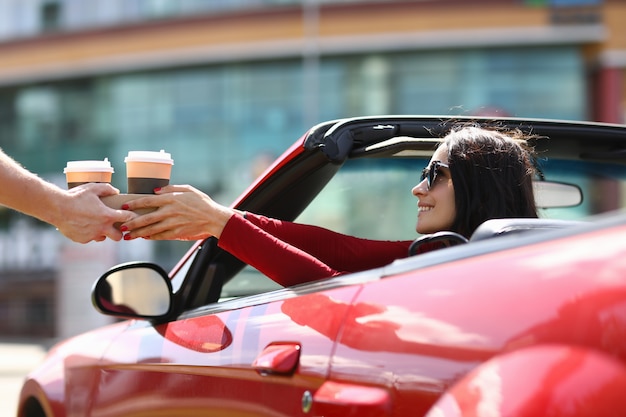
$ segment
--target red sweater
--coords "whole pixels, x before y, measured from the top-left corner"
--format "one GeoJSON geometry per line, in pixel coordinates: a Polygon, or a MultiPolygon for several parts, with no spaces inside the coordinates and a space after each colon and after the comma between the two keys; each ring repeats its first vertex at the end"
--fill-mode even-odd
{"type": "Polygon", "coordinates": [[[254,267],[281,285],[288,286],[351,272],[355,272],[383,266],[408,255],[408,249],[412,241],[381,241],[359,238],[338,233],[320,227],[278,220],[248,213],[245,218],[239,214],[231,216],[222,233],[218,245],[242,261],[254,267]]]}

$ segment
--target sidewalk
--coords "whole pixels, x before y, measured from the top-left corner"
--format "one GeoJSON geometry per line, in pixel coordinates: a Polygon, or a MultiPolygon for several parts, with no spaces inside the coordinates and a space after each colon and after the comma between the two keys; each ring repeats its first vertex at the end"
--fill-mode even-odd
{"type": "Polygon", "coordinates": [[[0,409],[0,417],[15,417],[17,412],[18,398],[21,387],[25,376],[33,369],[40,364],[46,352],[46,348],[42,345],[34,343],[8,342],[0,341],[0,402],[3,406],[0,409]]]}

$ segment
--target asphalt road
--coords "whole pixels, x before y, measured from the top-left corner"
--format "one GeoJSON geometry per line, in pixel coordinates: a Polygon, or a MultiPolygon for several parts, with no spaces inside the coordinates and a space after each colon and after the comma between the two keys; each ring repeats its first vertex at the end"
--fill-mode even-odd
{"type": "Polygon", "coordinates": [[[25,375],[38,365],[39,365],[46,351],[44,346],[38,344],[22,343],[0,342],[0,405],[0,417],[15,417],[17,412],[18,397],[25,375]]]}

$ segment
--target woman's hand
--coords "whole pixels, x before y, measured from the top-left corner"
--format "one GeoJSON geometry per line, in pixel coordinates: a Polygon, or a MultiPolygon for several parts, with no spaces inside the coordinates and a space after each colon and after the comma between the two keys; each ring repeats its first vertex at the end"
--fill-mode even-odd
{"type": "Polygon", "coordinates": [[[219,237],[226,224],[235,211],[217,203],[204,193],[188,185],[171,185],[155,190],[155,195],[148,195],[127,202],[122,208],[128,210],[134,210],[148,208],[156,208],[156,210],[142,215],[121,225],[120,230],[126,233],[123,239],[128,240],[140,237],[156,240],[198,240],[212,236],[219,237]]]}

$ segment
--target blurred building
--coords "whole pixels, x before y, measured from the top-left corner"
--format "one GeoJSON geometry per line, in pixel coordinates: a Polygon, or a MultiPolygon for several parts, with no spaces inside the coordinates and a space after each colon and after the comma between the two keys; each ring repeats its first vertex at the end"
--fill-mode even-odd
{"type": "MultiPolygon", "coordinates": [[[[322,120],[373,114],[476,114],[624,122],[626,103],[626,2],[622,0],[368,0],[0,0],[0,146],[29,169],[63,186],[62,170],[67,160],[109,158],[115,167],[114,186],[126,191],[124,157],[128,150],[167,150],[176,159],[171,182],[193,184],[226,204],[246,187],[258,166],[257,159],[281,153],[308,127],[322,120]]],[[[118,261],[149,257],[165,266],[172,265],[183,249],[166,243],[129,250],[129,242],[73,245],[49,228],[6,210],[0,212],[0,312],[7,320],[0,327],[0,334],[65,336],[99,323],[97,319],[67,326],[89,306],[89,286],[98,275],[118,261]]]]}

